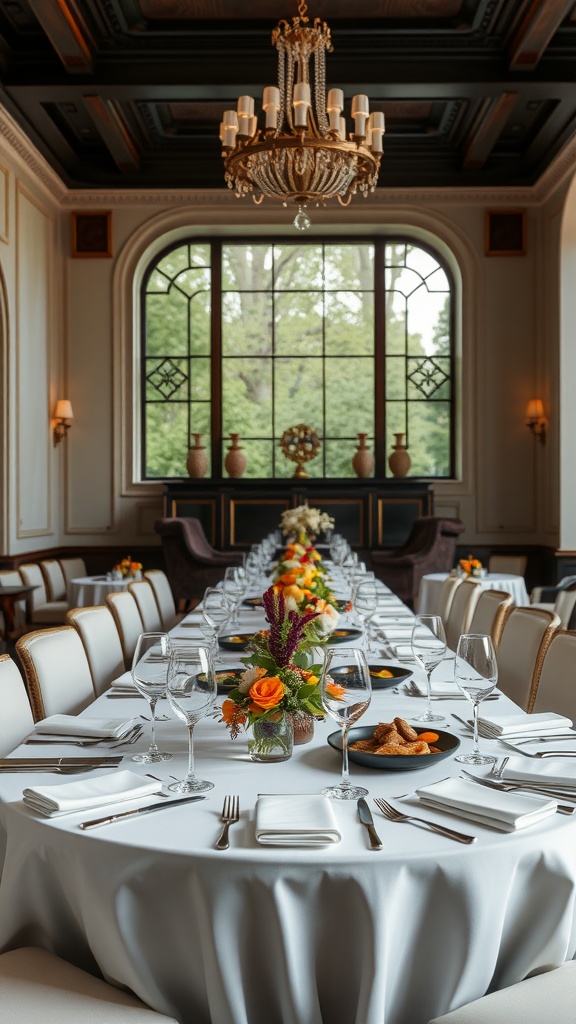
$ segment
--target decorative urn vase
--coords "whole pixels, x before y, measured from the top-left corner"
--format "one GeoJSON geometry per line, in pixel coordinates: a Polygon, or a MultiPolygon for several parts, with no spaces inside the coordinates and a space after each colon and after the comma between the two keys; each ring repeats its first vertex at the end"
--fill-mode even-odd
{"type": "Polygon", "coordinates": [[[231,444],[228,448],[224,463],[226,471],[231,478],[241,478],[247,466],[247,458],[243,448],[238,443],[240,435],[235,433],[230,433],[231,444]]]}
{"type": "Polygon", "coordinates": [[[356,475],[360,478],[367,478],[371,476],[374,468],[374,456],[366,444],[367,433],[358,433],[358,437],[359,443],[352,459],[352,465],[356,475]]]}
{"type": "Polygon", "coordinates": [[[406,477],[411,465],[411,460],[404,442],[405,433],[395,433],[396,443],[392,447],[392,451],[388,458],[388,463],[391,471],[394,477],[401,478],[406,477]]]}
{"type": "Polygon", "coordinates": [[[205,475],[208,465],[208,459],[205,446],[200,443],[204,434],[193,434],[194,441],[194,445],[190,447],[186,462],[186,466],[188,473],[191,478],[200,478],[205,475]]]}

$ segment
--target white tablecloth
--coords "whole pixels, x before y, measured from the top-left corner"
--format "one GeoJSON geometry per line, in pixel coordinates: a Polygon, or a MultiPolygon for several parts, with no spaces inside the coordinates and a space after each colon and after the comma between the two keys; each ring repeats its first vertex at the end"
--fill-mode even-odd
{"type": "MultiPolygon", "coordinates": [[[[385,845],[382,852],[371,852],[354,804],[334,802],[342,843],[322,849],[261,847],[255,841],[254,810],[258,793],[314,793],[340,777],[340,756],[325,743],[336,723],[317,723],[314,742],[297,748],[289,761],[274,766],[250,762],[245,735],[232,742],[224,726],[207,718],[196,727],[196,772],[216,785],[204,801],[120,822],[84,834],[77,822],[98,815],[78,813],[53,820],[41,819],[20,801],[24,785],[58,781],[59,776],[0,775],[0,834],[8,839],[0,892],[0,949],[29,944],[47,947],[85,968],[98,969],[113,983],[128,986],[154,1008],[177,1017],[184,1024],[421,1024],[494,988],[506,987],[545,966],[556,965],[576,955],[576,820],[557,815],[518,834],[507,835],[427,809],[424,815],[480,837],[470,848],[411,825],[389,823],[375,810],[376,825],[385,845]],[[239,793],[242,820],[231,828],[229,851],[215,852],[223,800],[226,793],[239,793]]],[[[444,760],[430,768],[406,772],[369,771],[351,764],[352,780],[364,782],[372,796],[382,795],[408,808],[415,798],[399,799],[427,782],[459,774],[455,761],[444,760]]],[[[160,778],[183,777],[187,767],[185,727],[172,718],[156,727],[159,747],[174,752],[174,759],[149,769],[160,778]]],[[[425,701],[383,689],[376,692],[362,723],[369,724],[399,716],[414,720],[423,710],[425,701]]],[[[104,695],[84,714],[130,716],[147,710],[142,699],[108,700],[104,695]]],[[[442,702],[435,707],[446,715],[445,727],[470,742],[450,711],[466,714],[467,704],[442,702]]],[[[133,764],[130,754],[147,746],[147,736],[125,754],[126,765],[144,773],[150,766],[133,764]]],[[[244,612],[241,625],[258,622],[257,613],[244,612]]],[[[79,754],[78,748],[50,746],[49,751],[79,754]]],[[[506,753],[497,741],[483,741],[496,753],[506,753]]],[[[489,709],[513,706],[503,697],[489,709]]],[[[18,754],[44,751],[27,745],[18,754]]],[[[159,713],[170,710],[162,700],[159,713]]]]}
{"type": "MultiPolygon", "coordinates": [[[[512,574],[498,573],[500,574],[488,574],[483,577],[475,578],[475,582],[479,582],[483,589],[503,591],[512,595],[517,607],[529,605],[530,602],[525,583],[524,577],[512,574]]],[[[435,611],[438,595],[443,582],[448,578],[449,573],[432,573],[424,576],[421,581],[418,602],[418,612],[423,613],[435,611]]]]}
{"type": "Polygon", "coordinates": [[[71,581],[71,591],[70,604],[71,608],[82,607],[89,607],[103,604],[107,594],[114,593],[126,589],[131,580],[127,579],[115,580],[109,580],[104,576],[89,576],[82,578],[76,578],[71,581]]]}

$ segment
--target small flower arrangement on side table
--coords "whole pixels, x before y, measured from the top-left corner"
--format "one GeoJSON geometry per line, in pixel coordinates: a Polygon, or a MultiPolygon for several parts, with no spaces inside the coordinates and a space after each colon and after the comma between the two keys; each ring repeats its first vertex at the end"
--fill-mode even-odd
{"type": "Polygon", "coordinates": [[[322,643],[321,629],[316,625],[317,613],[311,612],[302,615],[294,609],[288,610],[282,592],[271,586],[264,594],[262,600],[269,629],[256,634],[250,642],[251,654],[241,660],[247,667],[236,687],[231,690],[221,709],[223,722],[228,726],[232,740],[238,736],[242,728],[253,728],[253,740],[248,744],[252,759],[258,761],[286,760],[291,754],[293,739],[293,721],[306,716],[312,723],[314,716],[324,716],[319,687],[319,666],[310,663],[312,649],[322,643]]]}
{"type": "Polygon", "coordinates": [[[143,564],[132,560],[129,554],[114,566],[113,574],[116,579],[126,578],[139,579],[142,577],[143,564]]]}
{"type": "Polygon", "coordinates": [[[457,575],[465,577],[482,577],[486,575],[486,571],[483,567],[481,561],[477,559],[470,553],[467,558],[459,560],[457,571],[457,575]]]}

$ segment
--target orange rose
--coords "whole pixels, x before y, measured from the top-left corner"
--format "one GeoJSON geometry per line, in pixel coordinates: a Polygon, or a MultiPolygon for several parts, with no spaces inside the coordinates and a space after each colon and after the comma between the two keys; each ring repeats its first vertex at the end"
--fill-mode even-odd
{"type": "Polygon", "coordinates": [[[329,695],[336,699],[342,699],[345,694],[345,688],[338,684],[332,682],[326,684],[326,690],[329,695]]]}
{"type": "Polygon", "coordinates": [[[251,687],[248,694],[256,706],[254,710],[258,711],[263,710],[269,710],[278,705],[284,694],[284,686],[281,680],[275,676],[271,677],[267,676],[256,681],[251,687]]]}
{"type": "Polygon", "coordinates": [[[222,705],[222,719],[228,726],[231,722],[236,714],[238,724],[242,724],[246,721],[246,717],[243,713],[241,717],[238,714],[239,708],[232,700],[226,699],[222,705]]]}

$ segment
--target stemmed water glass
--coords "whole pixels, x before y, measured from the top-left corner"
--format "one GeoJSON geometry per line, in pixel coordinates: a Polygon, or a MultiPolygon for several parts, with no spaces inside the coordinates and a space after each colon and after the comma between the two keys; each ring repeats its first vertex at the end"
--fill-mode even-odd
{"type": "Polygon", "coordinates": [[[478,729],[478,706],[495,688],[498,677],[498,668],[494,648],[490,637],[482,634],[462,634],[459,640],[456,655],[454,678],[459,688],[467,699],[472,703],[473,714],[474,744],[472,752],[468,754],[457,755],[455,760],[466,764],[479,765],[489,764],[497,760],[494,756],[482,754],[479,748],[478,729]]]}
{"type": "Polygon", "coordinates": [[[360,621],[362,628],[365,632],[367,651],[371,653],[371,642],[369,626],[370,621],[376,612],[378,605],[378,592],[375,582],[371,581],[365,581],[357,584],[353,593],[353,608],[360,621]]]}
{"type": "Polygon", "coordinates": [[[326,649],[322,652],[324,657],[320,677],[320,688],[323,708],[339,725],[342,730],[342,777],[339,785],[327,787],[322,790],[323,794],[333,799],[355,800],[368,794],[365,788],[352,785],[349,778],[348,755],[348,733],[351,725],[361,717],[369,706],[372,693],[370,676],[364,652],[357,648],[340,649],[326,649]]]}
{"type": "Polygon", "coordinates": [[[226,567],[224,578],[222,584],[222,590],[224,597],[232,612],[230,622],[230,626],[235,629],[239,628],[238,609],[245,591],[245,573],[243,569],[239,567],[226,567]]]}
{"type": "Polygon", "coordinates": [[[155,763],[171,759],[173,755],[170,753],[160,752],[156,744],[155,729],[155,710],[158,699],[166,695],[168,666],[170,650],[170,641],[166,633],[148,632],[139,636],[133,658],[131,672],[134,683],[139,692],[146,698],[150,707],[151,723],[151,742],[147,753],[134,755],[131,760],[146,763],[155,763]]]}
{"type": "Polygon", "coordinates": [[[425,671],[427,688],[427,703],[426,712],[414,720],[424,722],[443,721],[445,716],[433,714],[431,706],[431,674],[434,668],[444,659],[446,652],[446,641],[442,619],[439,615],[427,614],[416,616],[413,627],[411,641],[412,652],[415,659],[425,671]]]}
{"type": "Polygon", "coordinates": [[[168,786],[172,791],[185,793],[206,791],[214,788],[214,783],[196,778],[194,767],[193,731],[196,724],[211,708],[215,700],[217,692],[217,683],[212,658],[207,648],[184,642],[180,642],[172,648],[169,662],[167,695],[170,704],[176,715],[187,724],[189,740],[189,758],[188,773],[183,780],[168,786]]]}

